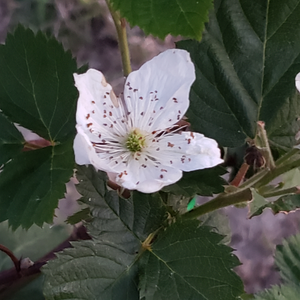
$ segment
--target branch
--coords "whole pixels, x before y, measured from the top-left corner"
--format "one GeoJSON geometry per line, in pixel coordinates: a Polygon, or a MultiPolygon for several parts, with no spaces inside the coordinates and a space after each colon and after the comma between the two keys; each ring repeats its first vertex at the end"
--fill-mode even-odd
{"type": "Polygon", "coordinates": [[[11,269],[0,272],[0,299],[2,299],[1,295],[10,287],[10,288],[14,285],[20,284],[21,281],[24,281],[24,279],[29,279],[29,277],[33,277],[41,273],[40,269],[44,265],[50,260],[56,258],[55,253],[61,251],[66,248],[72,247],[70,242],[80,240],[87,240],[92,238],[88,235],[84,226],[79,227],[74,229],[74,230],[70,237],[63,242],[43,257],[37,261],[30,267],[26,269],[20,269],[18,272],[16,268],[11,268],[11,269]]]}

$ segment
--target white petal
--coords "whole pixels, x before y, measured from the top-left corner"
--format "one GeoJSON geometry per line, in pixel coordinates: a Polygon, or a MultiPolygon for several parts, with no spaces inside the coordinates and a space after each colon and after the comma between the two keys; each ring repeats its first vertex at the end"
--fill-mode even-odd
{"type": "Polygon", "coordinates": [[[170,127],[181,119],[189,105],[189,96],[190,88],[195,79],[195,69],[188,52],[184,50],[176,49],[171,49],[162,53],[146,63],[137,71],[130,73],[125,84],[124,95],[125,101],[131,114],[134,123],[133,126],[146,130],[162,130],[170,127]]]}
{"type": "Polygon", "coordinates": [[[162,162],[166,165],[185,171],[191,171],[199,169],[209,168],[218,165],[224,161],[220,158],[220,150],[216,141],[206,137],[199,133],[187,132],[183,132],[179,134],[168,135],[160,139],[155,146],[156,150],[151,152],[155,154],[154,158],[162,162]]]}
{"type": "Polygon", "coordinates": [[[76,119],[77,123],[84,131],[87,136],[94,142],[100,142],[104,139],[105,140],[112,138],[114,134],[124,134],[125,130],[124,126],[120,126],[121,122],[124,117],[124,110],[113,92],[112,88],[106,81],[102,73],[93,69],[89,69],[86,73],[78,75],[79,74],[74,74],[75,84],[79,92],[79,97],[77,105],[76,119]]]}
{"type": "Polygon", "coordinates": [[[297,88],[300,93],[300,73],[298,73],[295,79],[296,88],[297,88]]]}
{"type": "Polygon", "coordinates": [[[143,163],[134,159],[128,163],[128,167],[124,171],[120,173],[117,177],[116,183],[128,189],[133,190],[137,190],[144,193],[152,193],[158,191],[163,187],[171,184],[178,181],[182,177],[182,173],[180,170],[169,167],[165,167],[157,166],[152,162],[148,161],[143,163]]]}

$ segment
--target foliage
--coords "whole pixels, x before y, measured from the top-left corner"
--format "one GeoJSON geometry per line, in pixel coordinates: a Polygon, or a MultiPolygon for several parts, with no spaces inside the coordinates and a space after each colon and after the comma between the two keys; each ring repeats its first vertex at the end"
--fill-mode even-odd
{"type": "Polygon", "coordinates": [[[243,292],[242,282],[231,269],[239,264],[238,260],[232,253],[230,248],[220,243],[222,236],[212,232],[210,228],[205,226],[199,226],[199,222],[195,220],[177,222],[168,226],[167,208],[158,194],[148,196],[137,192],[133,193],[130,199],[124,199],[118,196],[116,192],[106,190],[105,173],[95,172],[92,167],[78,167],[78,177],[80,182],[78,189],[83,196],[83,201],[90,203],[91,213],[94,219],[88,224],[88,228],[95,240],[74,243],[74,249],[68,249],[59,254],[57,259],[48,263],[44,270],[46,277],[45,294],[48,299],[98,299],[101,294],[101,299],[162,299],[181,299],[185,298],[196,299],[215,299],[222,295],[223,299],[233,299],[243,292]],[[78,279],[83,285],[77,285],[78,279]],[[75,265],[78,271],[74,273],[75,265]]]}
{"type": "Polygon", "coordinates": [[[178,47],[189,51],[196,68],[196,79],[190,95],[191,104],[187,115],[194,129],[217,140],[222,146],[235,147],[242,145],[246,138],[254,139],[256,132],[256,121],[265,121],[272,148],[287,150],[295,144],[295,135],[299,128],[299,94],[295,92],[295,76],[299,72],[300,46],[300,38],[298,33],[300,28],[299,18],[300,8],[299,1],[290,0],[283,2],[278,0],[268,1],[262,1],[258,4],[250,1],[218,0],[215,3],[215,10],[211,12],[209,21],[201,42],[190,40],[177,43],[178,47]]]}
{"type": "MultiPolygon", "coordinates": [[[[178,42],[177,47],[188,51],[195,66],[196,78],[190,93],[190,106],[187,112],[188,120],[177,120],[185,126],[216,140],[219,144],[226,164],[237,152],[242,167],[233,175],[225,165],[191,172],[185,172],[180,180],[155,193],[148,194],[125,190],[107,179],[107,175],[91,166],[76,166],[73,145],[76,129],[75,115],[78,92],[74,85],[73,74],[85,72],[88,66],[78,68],[75,60],[52,35],[50,26],[45,26],[47,33],[35,32],[19,24],[0,47],[0,185],[0,235],[2,250],[7,248],[18,258],[26,256],[36,262],[65,239],[69,233],[69,225],[51,227],[55,211],[66,190],[65,185],[73,175],[77,178],[82,209],[66,219],[69,224],[83,223],[91,239],[72,242],[72,246],[61,251],[42,268],[42,276],[27,276],[25,270],[15,270],[20,273],[7,288],[5,270],[14,267],[9,257],[0,251],[0,296],[9,299],[90,299],[147,300],[190,299],[194,300],[271,299],[298,299],[300,274],[300,234],[286,240],[276,249],[275,262],[280,271],[283,283],[254,295],[245,294],[242,282],[233,269],[241,264],[229,246],[231,235],[227,218],[217,209],[232,205],[248,205],[250,218],[259,215],[268,207],[275,213],[296,211],[300,206],[299,186],[300,150],[295,137],[300,128],[300,95],[295,86],[295,77],[300,67],[300,0],[263,0],[259,1],[237,0],[159,0],[106,0],[116,26],[123,66],[130,67],[124,18],[133,26],[138,25],[145,33],[164,38],[169,34],[192,38],[178,42]],[[253,164],[244,158],[246,147],[254,147],[262,163],[256,168],[257,157],[253,157],[253,164]],[[200,206],[196,200],[198,195],[212,197],[200,206]],[[36,134],[34,139],[22,134],[24,128],[36,134]],[[227,176],[236,176],[231,184],[226,181],[227,176]]],[[[23,4],[39,13],[32,18],[32,24],[35,29],[56,14],[54,2],[27,0],[23,4]]],[[[86,155],[107,155],[93,142],[79,149],[86,155]]],[[[85,5],[96,14],[101,10],[96,0],[84,0],[85,5]]],[[[168,128],[155,137],[168,136],[184,128],[168,128]]],[[[169,143],[170,155],[174,154],[173,144],[169,143]]],[[[143,85],[149,84],[145,78],[139,78],[143,85]]],[[[107,83],[103,80],[98,83],[107,88],[107,83]]],[[[81,118],[93,119],[89,113],[81,118]]],[[[102,95],[114,98],[112,92],[102,95]]],[[[157,159],[154,154],[150,159],[152,163],[157,159]]],[[[179,73],[181,67],[172,65],[179,73]]],[[[185,139],[187,146],[191,143],[191,139],[185,139]]],[[[154,107],[150,102],[144,108],[154,107]]],[[[83,122],[89,129],[90,123],[83,122]]],[[[188,53],[184,52],[190,64],[188,53]]],[[[160,100],[155,96],[152,101],[160,100]]]]}
{"type": "Polygon", "coordinates": [[[8,156],[3,155],[2,161],[4,166],[0,176],[0,221],[8,219],[10,225],[14,228],[21,226],[28,229],[34,223],[41,226],[44,222],[51,222],[59,198],[63,197],[65,189],[65,184],[70,178],[74,164],[72,145],[75,132],[75,109],[77,92],[74,86],[72,73],[77,70],[76,63],[69,52],[64,52],[63,48],[55,39],[46,37],[39,31],[35,36],[32,31],[19,26],[15,32],[7,37],[6,44],[0,46],[0,109],[7,118],[1,117],[4,133],[5,145],[1,146],[10,151],[8,156]],[[48,147],[33,151],[21,152],[24,141],[11,122],[17,123],[22,126],[33,131],[48,142],[48,147]],[[9,139],[5,135],[10,135],[9,139]]]}

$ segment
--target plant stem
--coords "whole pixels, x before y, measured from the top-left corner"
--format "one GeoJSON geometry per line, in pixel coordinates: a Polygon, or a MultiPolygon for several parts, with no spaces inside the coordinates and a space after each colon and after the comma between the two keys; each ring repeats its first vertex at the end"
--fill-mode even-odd
{"type": "Polygon", "coordinates": [[[284,155],[281,157],[275,162],[276,166],[278,166],[286,162],[292,157],[293,157],[295,154],[300,153],[300,149],[296,148],[294,148],[292,149],[284,155]]]}
{"type": "Polygon", "coordinates": [[[221,194],[214,199],[188,212],[182,215],[181,218],[184,220],[190,219],[194,219],[200,216],[213,211],[217,209],[231,205],[236,204],[247,201],[251,201],[252,197],[251,189],[247,188],[245,189],[236,191],[236,192],[231,193],[227,194],[225,193],[221,194]]]}
{"type": "Polygon", "coordinates": [[[281,163],[279,166],[274,169],[269,171],[263,178],[253,186],[255,188],[259,188],[267,184],[282,174],[283,174],[295,168],[300,167],[300,159],[290,162],[288,162],[284,164],[281,163]]]}
{"type": "Polygon", "coordinates": [[[260,192],[259,194],[264,197],[267,198],[271,197],[284,195],[291,194],[299,194],[300,190],[300,188],[298,187],[293,187],[291,188],[290,188],[278,190],[262,193],[260,192]]]}
{"type": "Polygon", "coordinates": [[[267,165],[270,169],[274,169],[275,168],[275,164],[271,150],[269,144],[267,134],[265,128],[265,123],[262,121],[258,121],[257,124],[257,134],[255,139],[256,141],[256,145],[262,149],[262,152],[266,155],[264,155],[266,159],[267,163],[267,165]]]}
{"type": "Polygon", "coordinates": [[[120,14],[114,10],[110,2],[110,0],[106,0],[106,2],[114,22],[117,31],[119,48],[120,49],[123,68],[123,73],[126,78],[132,70],[131,67],[130,60],[130,56],[127,37],[126,30],[126,22],[124,18],[121,18],[120,14]]]}

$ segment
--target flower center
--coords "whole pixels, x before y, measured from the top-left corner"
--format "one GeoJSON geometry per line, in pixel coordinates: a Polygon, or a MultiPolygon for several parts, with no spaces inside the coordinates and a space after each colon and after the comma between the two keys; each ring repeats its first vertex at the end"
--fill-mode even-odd
{"type": "Polygon", "coordinates": [[[129,134],[126,142],[126,146],[129,151],[134,153],[137,152],[141,151],[145,146],[145,137],[140,133],[136,130],[135,130],[129,134]]]}

